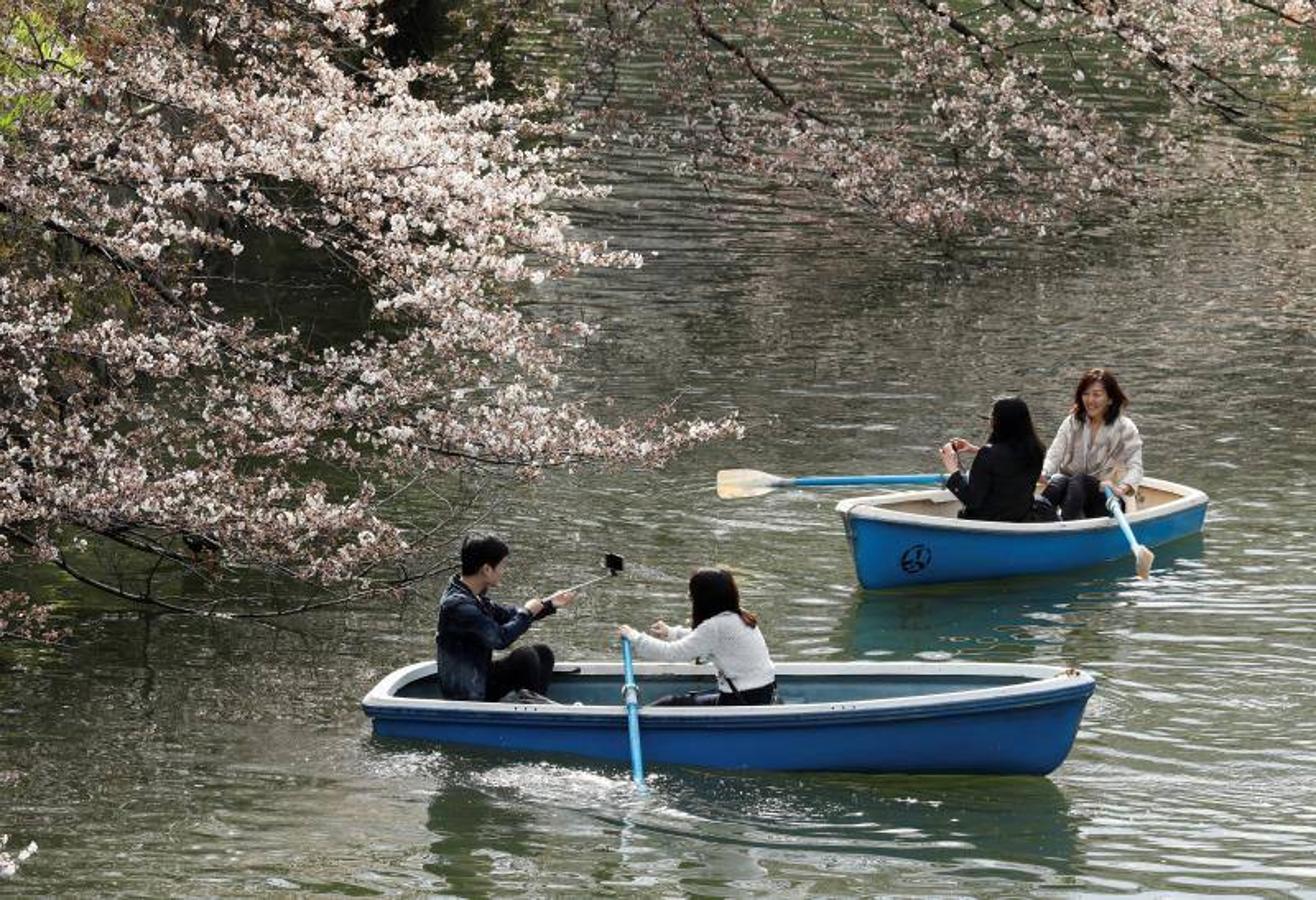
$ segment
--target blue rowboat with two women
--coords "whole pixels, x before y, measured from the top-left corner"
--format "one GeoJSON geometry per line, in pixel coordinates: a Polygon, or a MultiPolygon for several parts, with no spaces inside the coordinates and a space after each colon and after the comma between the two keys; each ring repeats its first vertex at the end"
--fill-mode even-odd
{"type": "MultiPolygon", "coordinates": [[[[1131,548],[1115,519],[1106,517],[1047,523],[1010,523],[956,518],[962,504],[949,491],[936,489],[898,492],[843,500],[836,506],[844,521],[860,585],[866,589],[887,589],[943,582],[967,581],[1062,572],[1127,557],[1131,548]]],[[[1150,477],[1140,484],[1137,508],[1126,515],[1138,543],[1151,548],[1202,531],[1209,497],[1200,490],[1150,477]]]]}
{"type": "MultiPolygon", "coordinates": [[[[646,763],[754,770],[901,773],[1047,774],[1061,764],[1072,746],[1086,702],[1094,689],[1093,677],[1077,670],[1035,664],[850,662],[788,663],[776,665],[780,704],[756,706],[650,706],[639,709],[639,732],[646,763]]],[[[627,712],[621,696],[622,665],[608,661],[558,665],[546,703],[452,701],[439,699],[433,660],[401,668],[381,680],[362,701],[376,736],[495,748],[526,755],[569,754],[621,762],[630,759],[627,712]]],[[[634,670],[642,700],[713,687],[710,667],[695,664],[635,663],[634,670]]]]}

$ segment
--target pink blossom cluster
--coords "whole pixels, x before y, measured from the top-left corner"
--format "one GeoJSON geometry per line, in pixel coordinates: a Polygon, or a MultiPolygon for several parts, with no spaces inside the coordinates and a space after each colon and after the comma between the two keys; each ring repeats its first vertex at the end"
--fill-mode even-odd
{"type": "Polygon", "coordinates": [[[1303,149],[1316,77],[1309,50],[1316,17],[1312,0],[1265,4],[1254,0],[1148,0],[953,4],[932,0],[862,3],[747,4],[738,0],[588,0],[577,18],[579,34],[589,47],[586,91],[600,133],[685,153],[708,178],[754,173],[783,185],[841,200],[905,230],[940,235],[1022,226],[1045,232],[1050,225],[1246,175],[1250,146],[1303,149]],[[663,60],[655,92],[666,113],[645,118],[622,106],[612,86],[623,80],[634,88],[653,59],[663,60]]]}
{"type": "Polygon", "coordinates": [[[65,636],[66,630],[51,625],[50,618],[51,609],[49,605],[35,604],[23,593],[9,590],[0,590],[0,640],[13,639],[45,643],[56,643],[65,636]]]}
{"type": "MultiPolygon", "coordinates": [[[[639,256],[575,236],[563,207],[603,193],[575,176],[555,84],[510,103],[485,98],[489,68],[474,66],[465,101],[440,102],[423,86],[453,73],[437,63],[393,66],[376,45],[390,29],[371,0],[324,0],[271,4],[202,0],[163,14],[148,0],[88,4],[80,16],[50,20],[65,46],[44,46],[11,29],[2,49],[15,66],[0,82],[0,102],[41,95],[0,137],[0,555],[22,555],[76,572],[74,558],[89,536],[106,539],[206,575],[254,568],[359,595],[405,579],[430,541],[451,536],[398,514],[399,495],[455,469],[494,464],[525,472],[571,463],[660,464],[685,446],[739,432],[736,421],[680,421],[667,409],[645,419],[606,422],[554,393],[566,350],[590,328],[529,317],[521,301],[536,283],[588,266],[636,266],[639,256]],[[354,340],[316,347],[293,324],[280,328],[236,316],[208,299],[204,260],[242,253],[239,228],[288,233],[352,270],[373,299],[371,328],[354,340]],[[50,62],[75,47],[77,65],[50,62]]],[[[141,585],[117,590],[135,599],[163,600],[141,585]]]]}

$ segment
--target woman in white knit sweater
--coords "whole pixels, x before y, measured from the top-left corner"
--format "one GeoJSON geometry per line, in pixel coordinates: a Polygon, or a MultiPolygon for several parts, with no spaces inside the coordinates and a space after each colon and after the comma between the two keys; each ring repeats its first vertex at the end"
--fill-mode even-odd
{"type": "Polygon", "coordinates": [[[637,657],[663,661],[684,661],[699,658],[710,660],[717,669],[718,690],[674,695],[662,698],[652,705],[763,705],[777,702],[775,670],[755,615],[741,608],[738,588],[731,574],[723,569],[706,568],[695,571],[688,584],[692,607],[691,628],[669,626],[660,619],[649,628],[652,636],[640,633],[628,625],[619,625],[618,634],[631,640],[637,657]]]}

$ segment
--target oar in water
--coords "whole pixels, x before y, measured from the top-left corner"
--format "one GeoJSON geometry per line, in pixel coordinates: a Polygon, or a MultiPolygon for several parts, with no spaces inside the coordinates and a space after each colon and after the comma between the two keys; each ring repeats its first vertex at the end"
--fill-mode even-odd
{"type": "Polygon", "coordinates": [[[1115,518],[1125,537],[1136,560],[1136,572],[1138,577],[1145,579],[1149,577],[1150,569],[1155,557],[1149,548],[1139,544],[1115,495],[1109,486],[1103,485],[1103,490],[1106,496],[1106,507],[1115,518]]]}
{"type": "Polygon", "coordinates": [[[783,477],[752,469],[724,469],[717,473],[717,495],[723,499],[735,499],[756,497],[780,488],[793,487],[828,487],[835,486],[923,484],[941,486],[947,476],[943,474],[919,474],[783,477]]]}
{"type": "Polygon", "coordinates": [[[623,636],[621,640],[625,681],[623,687],[623,695],[627,709],[627,716],[630,752],[632,767],[632,775],[638,792],[645,793],[647,789],[645,784],[640,739],[638,712],[638,689],[635,682],[632,659],[632,650],[630,640],[623,636]]]}

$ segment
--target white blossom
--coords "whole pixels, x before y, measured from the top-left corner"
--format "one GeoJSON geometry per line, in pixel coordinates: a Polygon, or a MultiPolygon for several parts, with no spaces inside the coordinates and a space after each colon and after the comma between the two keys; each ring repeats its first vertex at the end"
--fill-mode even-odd
{"type": "MultiPolygon", "coordinates": [[[[255,567],[321,585],[374,589],[424,549],[413,542],[431,538],[372,485],[428,485],[474,460],[510,463],[525,472],[569,462],[659,464],[696,441],[737,433],[734,418],[711,424],[680,422],[669,408],[642,419],[603,421],[553,393],[571,340],[591,326],[564,327],[531,318],[507,299],[523,286],[584,266],[633,266],[637,255],[581,238],[561,210],[602,193],[573,175],[569,150],[556,148],[555,101],[531,94],[519,102],[417,98],[407,87],[423,68],[395,69],[369,41],[376,0],[310,0],[302,5],[203,0],[185,7],[196,29],[165,29],[147,0],[88,6],[80,40],[114,35],[113,53],[90,53],[76,65],[0,73],[8,90],[62,92],[85,101],[26,106],[10,131],[0,132],[5,158],[0,207],[25,243],[0,269],[0,435],[21,434],[0,453],[0,522],[24,540],[0,542],[0,560],[62,561],[64,534],[116,533],[156,541],[217,579],[255,567]],[[374,319],[358,338],[322,345],[276,314],[258,323],[207,298],[208,273],[256,265],[234,234],[285,233],[344,263],[370,295],[374,319]],[[338,67],[343,41],[359,45],[364,62],[352,71],[338,67]],[[244,64],[227,66],[191,41],[213,42],[244,64]],[[306,471],[332,471],[342,479],[333,486],[306,482],[306,471]],[[78,266],[68,265],[62,242],[85,249],[78,266]]],[[[0,609],[37,623],[31,601],[0,595],[0,609]]],[[[492,86],[492,69],[480,65],[460,95],[492,86]]]]}

